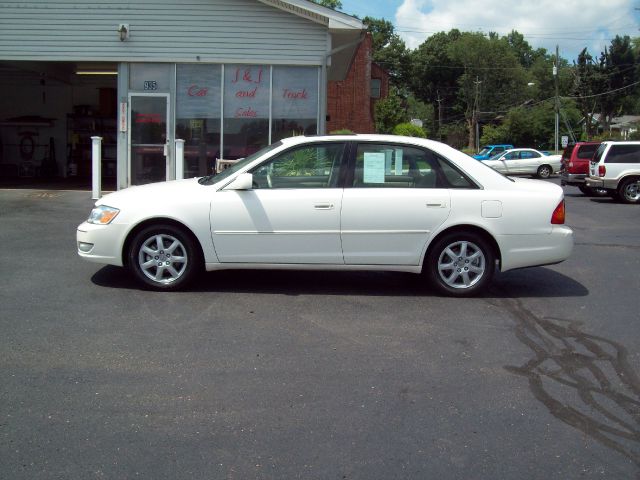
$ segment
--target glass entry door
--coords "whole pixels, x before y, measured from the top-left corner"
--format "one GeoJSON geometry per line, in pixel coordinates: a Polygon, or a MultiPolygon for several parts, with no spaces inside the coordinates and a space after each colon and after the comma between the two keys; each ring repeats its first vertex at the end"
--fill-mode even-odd
{"type": "Polygon", "coordinates": [[[132,185],[138,185],[166,180],[170,164],[170,148],[168,148],[168,132],[169,96],[165,94],[131,94],[129,98],[130,112],[129,124],[130,128],[130,176],[132,185]]]}

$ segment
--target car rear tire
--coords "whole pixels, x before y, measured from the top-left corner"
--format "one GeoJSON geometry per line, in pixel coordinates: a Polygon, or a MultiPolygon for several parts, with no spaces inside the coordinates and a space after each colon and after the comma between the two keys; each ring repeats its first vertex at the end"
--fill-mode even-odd
{"type": "Polygon", "coordinates": [[[548,165],[542,165],[538,168],[537,173],[538,178],[546,179],[550,177],[552,173],[552,168],[548,165]]]}
{"type": "Polygon", "coordinates": [[[476,295],[488,286],[492,279],[495,271],[495,253],[491,245],[480,235],[474,233],[460,232],[453,232],[443,236],[429,249],[423,270],[429,281],[440,293],[449,296],[464,297],[476,295]]]}
{"type": "Polygon", "coordinates": [[[192,281],[202,265],[198,249],[192,237],[176,226],[160,224],[146,227],[137,233],[130,244],[128,255],[128,266],[138,281],[148,288],[165,291],[181,289],[192,281]]]}
{"type": "Polygon", "coordinates": [[[640,203],[640,178],[630,178],[623,181],[620,185],[618,189],[618,197],[623,203],[634,204],[640,203]]]}

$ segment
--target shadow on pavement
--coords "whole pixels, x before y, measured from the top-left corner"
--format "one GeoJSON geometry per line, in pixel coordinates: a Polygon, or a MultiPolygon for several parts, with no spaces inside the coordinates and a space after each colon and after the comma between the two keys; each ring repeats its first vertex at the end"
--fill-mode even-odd
{"type": "MultiPolygon", "coordinates": [[[[226,270],[222,271],[202,273],[185,291],[192,292],[221,292],[302,295],[354,295],[377,296],[437,296],[422,276],[408,273],[384,272],[346,272],[255,270],[226,270]]],[[[538,267],[497,274],[492,285],[480,298],[528,298],[575,297],[588,295],[588,291],[583,285],[564,275],[548,268],[538,267]]],[[[95,273],[90,280],[100,287],[144,290],[124,268],[106,266],[95,273]]]]}

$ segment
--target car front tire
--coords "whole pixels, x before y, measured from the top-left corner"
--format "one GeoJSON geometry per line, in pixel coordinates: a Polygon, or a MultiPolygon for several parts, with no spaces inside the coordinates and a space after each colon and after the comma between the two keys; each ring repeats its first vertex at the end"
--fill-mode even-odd
{"type": "Polygon", "coordinates": [[[172,225],[150,225],[137,233],[130,244],[128,255],[128,266],[137,280],[147,287],[156,290],[179,290],[192,281],[201,266],[200,256],[194,240],[181,229],[172,225]]]}
{"type": "Polygon", "coordinates": [[[492,280],[495,270],[495,254],[493,248],[482,236],[475,233],[453,232],[438,239],[428,252],[423,272],[436,290],[441,293],[448,296],[464,297],[476,295],[486,288],[492,280]]]}
{"type": "Polygon", "coordinates": [[[640,203],[640,178],[631,178],[623,181],[620,186],[618,190],[618,197],[622,202],[631,204],[635,204],[640,203]]]}

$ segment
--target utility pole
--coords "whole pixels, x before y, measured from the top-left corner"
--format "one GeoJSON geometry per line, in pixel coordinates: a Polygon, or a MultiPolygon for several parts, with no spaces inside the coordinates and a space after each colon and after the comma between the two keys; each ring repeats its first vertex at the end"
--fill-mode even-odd
{"type": "Polygon", "coordinates": [[[559,45],[556,45],[556,54],[555,63],[553,68],[553,72],[555,87],[555,153],[558,153],[559,149],[559,115],[560,107],[559,100],[558,79],[559,57],[559,45]]]}
{"type": "Polygon", "coordinates": [[[480,151],[479,150],[479,123],[478,119],[479,113],[479,87],[482,82],[480,81],[478,76],[476,76],[476,81],[474,82],[475,86],[475,95],[473,117],[473,123],[472,127],[475,131],[475,142],[476,152],[480,151]]]}
{"type": "Polygon", "coordinates": [[[439,141],[442,142],[442,100],[439,93],[439,90],[437,90],[438,115],[438,131],[439,141]]]}

